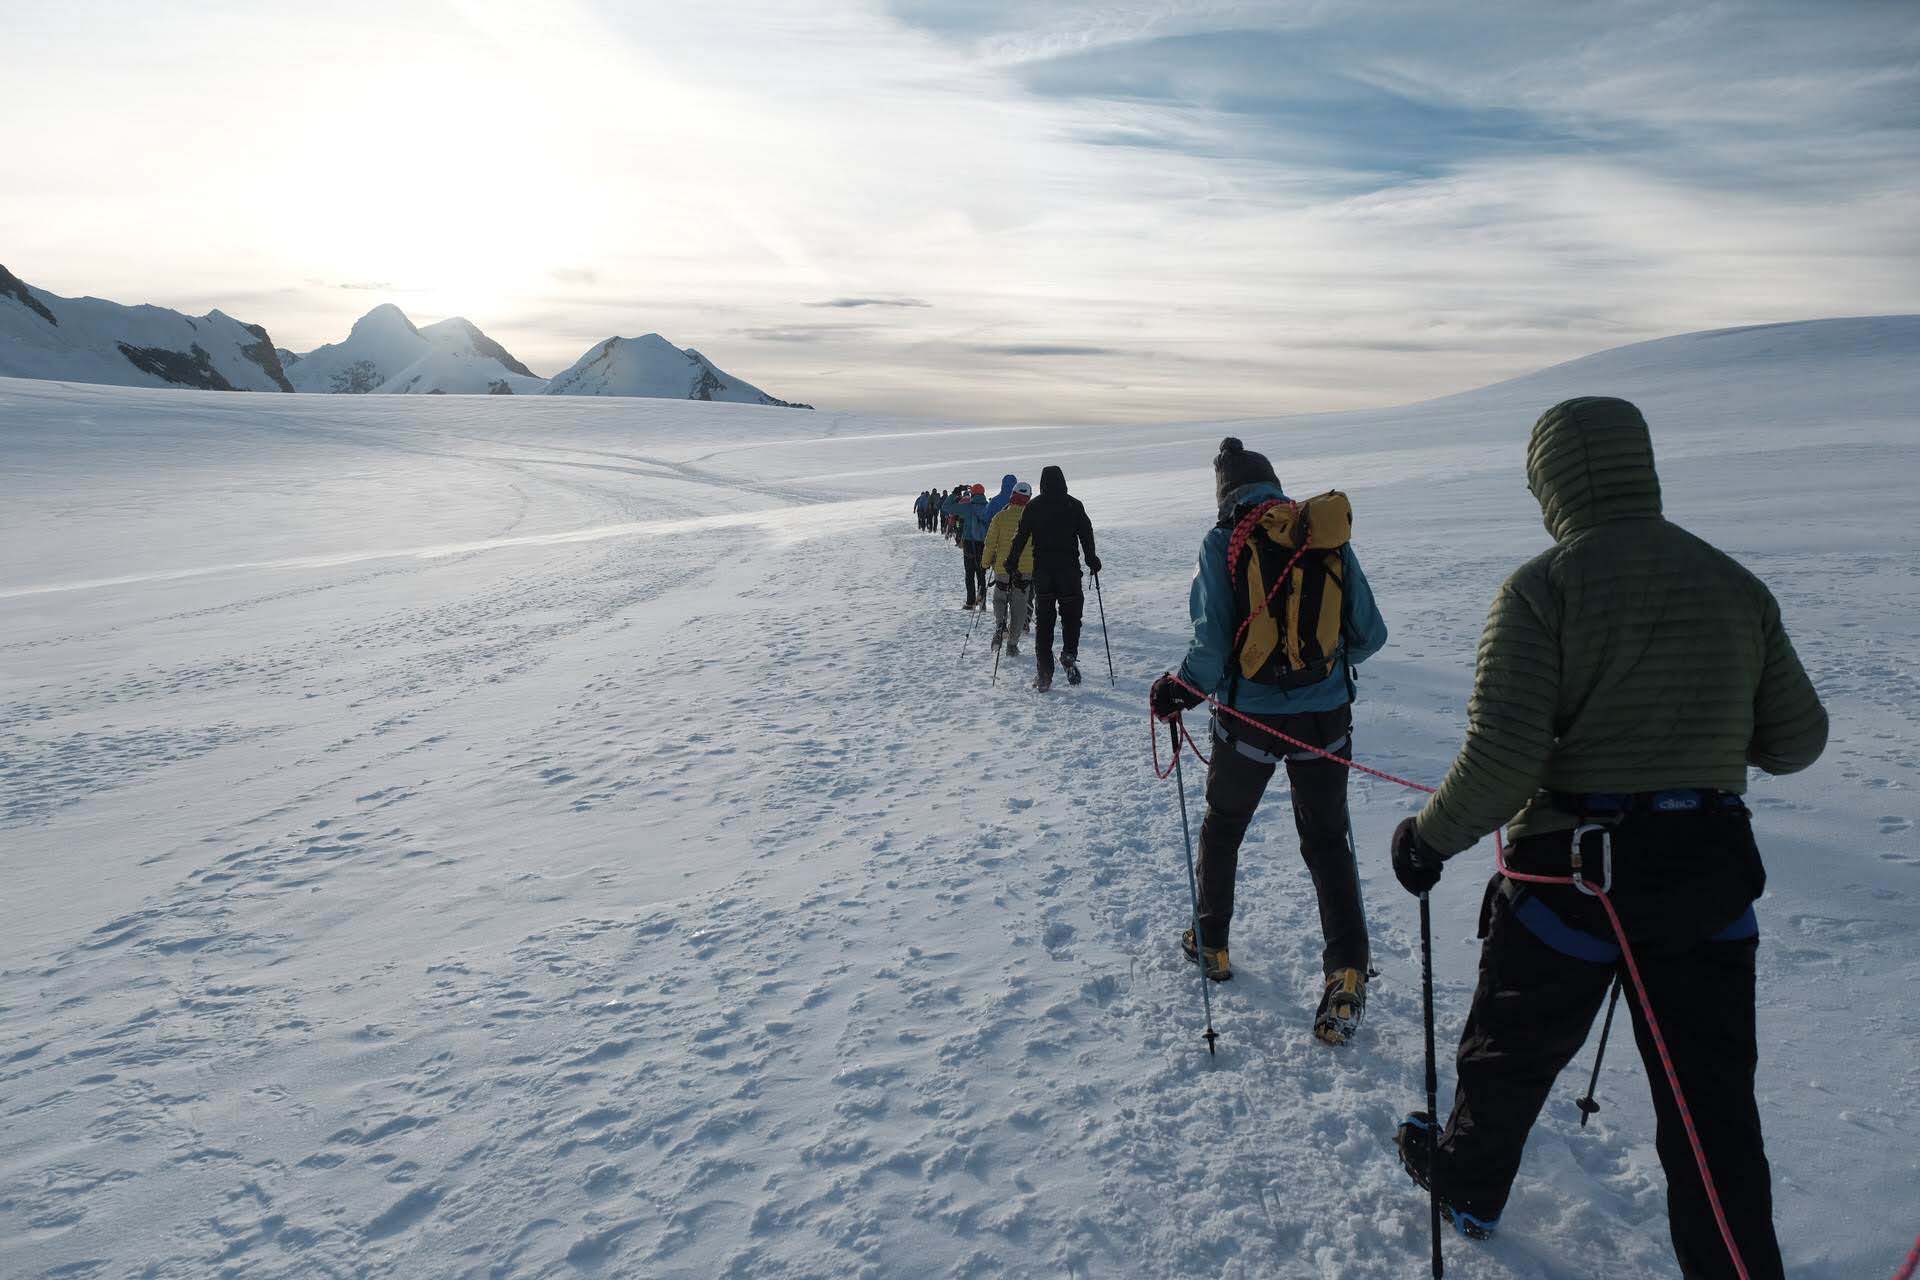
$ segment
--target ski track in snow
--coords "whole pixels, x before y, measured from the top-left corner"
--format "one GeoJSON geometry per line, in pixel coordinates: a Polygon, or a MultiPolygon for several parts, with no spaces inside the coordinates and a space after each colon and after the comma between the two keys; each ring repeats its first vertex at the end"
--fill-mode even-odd
{"type": "MultiPolygon", "coordinates": [[[[1092,598],[1080,688],[1033,695],[1030,657],[1004,660],[991,689],[983,622],[963,661],[957,553],[904,515],[765,477],[727,482],[773,457],[812,477],[820,459],[799,441],[610,473],[569,464],[584,445],[526,446],[487,462],[518,495],[492,528],[432,529],[446,556],[229,569],[186,585],[149,579],[16,601],[0,651],[0,841],[14,895],[0,952],[0,1274],[27,1276],[1400,1277],[1424,1271],[1426,1207],[1391,1155],[1392,1126],[1421,1097],[1417,930],[1380,850],[1417,797],[1363,776],[1350,789],[1379,970],[1362,1039],[1331,1052],[1307,1034],[1319,973],[1318,921],[1277,778],[1244,851],[1234,982],[1214,989],[1219,1058],[1200,1041],[1198,979],[1171,946],[1188,901],[1172,784],[1152,779],[1143,688],[1184,644],[1184,581],[1206,505],[1137,518],[1168,481],[1151,473],[1081,481],[1101,442],[1057,448],[1100,527],[1118,688],[1111,690],[1092,598]],[[655,518],[676,522],[663,536],[545,537],[655,518]]],[[[1762,1090],[1790,1275],[1827,1280],[1888,1272],[1912,1236],[1920,1151],[1914,787],[1920,782],[1911,498],[1872,555],[1823,544],[1727,539],[1772,586],[1837,723],[1830,756],[1805,778],[1759,782],[1752,796],[1774,882],[1762,910],[1762,1090]]],[[[1500,576],[1540,541],[1533,517],[1465,464],[1455,475],[1354,483],[1365,559],[1395,636],[1364,677],[1355,741],[1369,764],[1430,779],[1458,739],[1477,624],[1500,576]]],[[[1617,1043],[1589,1130],[1572,1110],[1592,1046],[1554,1090],[1498,1242],[1447,1241],[1450,1274],[1478,1278],[1672,1275],[1644,1079],[1617,1043]]],[[[1447,1059],[1470,993],[1480,870],[1460,862],[1435,897],[1441,1039],[1447,1059]]],[[[890,432],[844,456],[886,459],[939,448],[944,432],[890,432]]],[[[1725,534],[1770,484],[1760,460],[1711,514],[1725,534]]],[[[1154,456],[1202,473],[1215,428],[1195,427],[1154,456]]],[[[493,445],[424,429],[410,448],[474,458],[493,445]]],[[[1700,488],[1677,440],[1668,493],[1696,501],[1700,488]]],[[[1189,759],[1186,794],[1197,826],[1204,772],[1189,759]]]]}

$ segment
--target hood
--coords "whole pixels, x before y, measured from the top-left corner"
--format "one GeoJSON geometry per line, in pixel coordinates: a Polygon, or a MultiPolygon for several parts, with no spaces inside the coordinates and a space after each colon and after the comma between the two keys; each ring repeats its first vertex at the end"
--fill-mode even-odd
{"type": "Polygon", "coordinates": [[[1039,493],[1043,496],[1066,496],[1068,492],[1067,484],[1062,470],[1059,466],[1049,465],[1042,470],[1039,493]]]}
{"type": "Polygon", "coordinates": [[[1241,506],[1270,500],[1281,501],[1289,500],[1279,484],[1265,480],[1241,485],[1227,492],[1219,508],[1219,520],[1224,523],[1230,520],[1235,510],[1241,506]]]}
{"type": "Polygon", "coordinates": [[[1527,451],[1528,486],[1540,504],[1546,529],[1559,542],[1584,529],[1617,520],[1657,518],[1662,509],[1649,428],[1637,407],[1625,400],[1608,397],[1584,397],[1565,401],[1544,412],[1533,428],[1527,451]]]}
{"type": "Polygon", "coordinates": [[[1018,477],[1010,473],[1003,477],[998,496],[1003,500],[1010,497],[1014,487],[1018,482],[1018,477]]]}

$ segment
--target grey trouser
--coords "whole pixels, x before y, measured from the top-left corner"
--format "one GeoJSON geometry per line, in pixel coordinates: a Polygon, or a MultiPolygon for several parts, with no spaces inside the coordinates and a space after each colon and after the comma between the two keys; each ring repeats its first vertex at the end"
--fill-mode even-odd
{"type": "Polygon", "coordinates": [[[1008,576],[1000,575],[996,577],[996,589],[993,597],[996,631],[1003,632],[1010,637],[1017,637],[1026,630],[1031,600],[1031,588],[1012,589],[1008,576]]]}

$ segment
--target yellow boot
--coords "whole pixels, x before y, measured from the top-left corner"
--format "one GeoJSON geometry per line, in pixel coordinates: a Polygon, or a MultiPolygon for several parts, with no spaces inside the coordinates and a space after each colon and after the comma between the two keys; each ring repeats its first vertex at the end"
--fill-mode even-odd
{"type": "Polygon", "coordinates": [[[1347,968],[1338,970],[1327,977],[1324,992],[1315,1016],[1314,1035],[1328,1045],[1342,1045],[1352,1039],[1361,1025],[1366,1002],[1367,975],[1361,970],[1347,968]]]}
{"type": "MultiPolygon", "coordinates": [[[[1207,947],[1206,952],[1206,974],[1209,979],[1218,982],[1229,981],[1232,976],[1228,951],[1223,948],[1207,947]]],[[[1196,943],[1194,930],[1190,928],[1184,932],[1181,942],[1182,950],[1189,960],[1199,963],[1200,953],[1196,943]]]]}

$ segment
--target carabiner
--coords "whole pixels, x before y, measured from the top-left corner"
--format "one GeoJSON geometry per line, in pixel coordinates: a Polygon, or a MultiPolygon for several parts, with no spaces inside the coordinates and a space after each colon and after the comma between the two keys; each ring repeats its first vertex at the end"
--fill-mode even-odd
{"type": "Polygon", "coordinates": [[[1579,826],[1574,830],[1570,856],[1571,882],[1575,889],[1590,896],[1595,896],[1612,891],[1612,854],[1610,825],[1598,823],[1588,823],[1579,826]],[[1584,877],[1583,841],[1588,834],[1598,832],[1601,837],[1602,881],[1597,890],[1584,877]]]}

